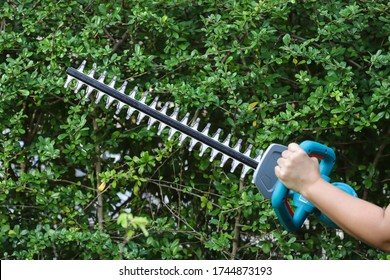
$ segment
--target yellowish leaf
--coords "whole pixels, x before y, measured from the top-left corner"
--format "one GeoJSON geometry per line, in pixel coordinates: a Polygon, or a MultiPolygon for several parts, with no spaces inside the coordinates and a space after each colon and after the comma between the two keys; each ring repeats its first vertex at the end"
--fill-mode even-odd
{"type": "Polygon", "coordinates": [[[251,109],[252,109],[258,105],[258,102],[256,101],[257,102],[253,102],[248,105],[248,108],[251,109]]]}
{"type": "Polygon", "coordinates": [[[102,182],[98,188],[98,189],[100,192],[104,191],[104,190],[106,186],[106,182],[102,182]]]}
{"type": "Polygon", "coordinates": [[[133,190],[133,192],[137,197],[139,194],[139,187],[137,186],[135,186],[133,190]]]}

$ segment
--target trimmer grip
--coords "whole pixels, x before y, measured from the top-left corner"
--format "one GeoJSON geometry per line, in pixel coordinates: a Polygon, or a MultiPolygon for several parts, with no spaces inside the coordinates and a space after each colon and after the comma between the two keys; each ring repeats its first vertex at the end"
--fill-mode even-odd
{"type": "MultiPolygon", "coordinates": [[[[313,213],[316,208],[307,200],[299,194],[288,190],[279,179],[278,179],[271,199],[272,205],[282,225],[289,231],[295,231],[299,229],[309,214],[313,213]],[[288,200],[289,195],[293,195],[294,201],[295,211],[292,210],[288,200]]],[[[321,175],[325,180],[330,181],[328,176],[335,163],[335,154],[332,149],[322,144],[312,141],[304,141],[299,146],[310,156],[318,158],[321,160],[320,167],[320,171],[321,175]]]]}
{"type": "Polygon", "coordinates": [[[324,145],[317,142],[306,140],[300,144],[300,147],[311,157],[315,157],[321,160],[320,165],[320,174],[323,176],[328,176],[330,173],[335,163],[336,158],[335,153],[332,149],[324,145]]]}
{"type": "Polygon", "coordinates": [[[297,208],[295,212],[292,209],[288,201],[290,191],[284,186],[282,182],[278,180],[275,186],[271,201],[275,212],[279,220],[285,229],[292,232],[297,231],[302,225],[304,221],[310,213],[304,211],[304,206],[299,209],[297,208]]]}

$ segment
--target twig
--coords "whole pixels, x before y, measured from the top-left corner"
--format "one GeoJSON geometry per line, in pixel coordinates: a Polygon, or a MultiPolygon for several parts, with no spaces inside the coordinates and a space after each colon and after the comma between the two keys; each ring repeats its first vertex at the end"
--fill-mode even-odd
{"type": "MultiPolygon", "coordinates": [[[[98,225],[101,230],[103,227],[103,223],[104,219],[103,214],[103,198],[99,189],[98,189],[101,183],[100,176],[101,171],[101,167],[100,150],[99,143],[95,143],[95,153],[96,151],[95,159],[96,187],[96,191],[98,195],[97,198],[97,213],[98,225]]],[[[96,132],[98,129],[98,125],[96,119],[93,119],[93,130],[96,132]]]]}
{"type": "Polygon", "coordinates": [[[127,29],[125,33],[122,35],[121,39],[117,41],[113,47],[112,51],[115,52],[127,39],[129,35],[129,29],[127,29]]]}
{"type": "MultiPolygon", "coordinates": [[[[238,249],[238,244],[240,236],[240,229],[241,223],[240,225],[241,213],[241,208],[238,208],[238,212],[235,220],[234,231],[233,242],[232,246],[231,259],[232,260],[236,259],[236,257],[238,249]]],[[[241,192],[244,188],[244,180],[242,179],[240,179],[239,191],[241,192]]]]}

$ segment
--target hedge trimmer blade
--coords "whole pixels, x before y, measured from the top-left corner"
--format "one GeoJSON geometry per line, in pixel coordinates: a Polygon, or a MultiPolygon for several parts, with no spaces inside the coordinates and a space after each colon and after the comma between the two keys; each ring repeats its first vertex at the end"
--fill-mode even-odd
{"type": "Polygon", "coordinates": [[[262,151],[255,157],[250,156],[254,153],[252,145],[250,143],[245,151],[241,153],[242,142],[240,138],[233,147],[230,147],[231,133],[224,140],[220,141],[221,128],[212,136],[209,135],[210,123],[207,123],[203,129],[198,131],[200,121],[199,117],[192,125],[188,125],[189,113],[186,113],[183,118],[179,119],[179,115],[180,111],[179,107],[175,107],[173,113],[169,115],[167,113],[169,105],[167,102],[160,110],[156,109],[158,98],[157,96],[149,105],[145,102],[150,92],[145,92],[140,99],[136,99],[137,87],[133,88],[128,95],[125,93],[127,84],[126,80],[118,89],[114,88],[117,79],[115,76],[107,85],[104,81],[106,76],[106,71],[97,79],[94,78],[96,70],[95,66],[86,74],[83,72],[87,61],[83,61],[79,68],[75,68],[69,67],[66,72],[68,76],[64,87],[67,88],[72,80],[76,80],[75,92],[77,92],[84,86],[86,86],[86,91],[85,98],[88,98],[92,92],[96,91],[95,103],[98,103],[105,99],[107,109],[116,102],[116,109],[115,114],[119,114],[127,106],[126,120],[130,118],[134,112],[138,112],[137,121],[138,125],[145,117],[149,117],[148,128],[152,127],[155,123],[159,123],[158,134],[160,134],[166,127],[169,131],[169,140],[177,133],[180,145],[188,138],[190,139],[189,148],[190,152],[198,142],[200,145],[200,155],[202,156],[209,147],[211,149],[210,156],[210,161],[214,161],[220,153],[221,168],[231,159],[231,172],[234,172],[238,165],[242,164],[241,178],[244,178],[248,171],[257,168],[261,157],[262,151]]]}
{"type": "MultiPolygon", "coordinates": [[[[221,168],[225,165],[227,161],[231,158],[231,173],[235,170],[238,165],[242,164],[241,177],[243,179],[249,170],[254,169],[253,182],[266,199],[270,198],[276,214],[284,227],[289,231],[295,231],[299,229],[309,214],[315,213],[321,221],[332,227],[337,227],[331,220],[300,194],[287,189],[274,173],[274,169],[282,153],[288,147],[278,144],[271,144],[263,154],[262,150],[257,157],[252,158],[252,145],[248,146],[245,152],[241,152],[241,139],[230,148],[231,133],[224,140],[220,141],[221,128],[213,136],[209,136],[210,122],[205,126],[202,131],[198,130],[200,121],[199,117],[192,125],[188,125],[189,113],[179,120],[179,110],[176,106],[172,114],[167,113],[169,104],[167,102],[160,110],[156,109],[158,97],[149,104],[145,103],[149,92],[144,93],[140,99],[136,99],[137,86],[127,96],[125,92],[127,83],[123,83],[119,90],[115,89],[116,76],[108,84],[104,83],[106,71],[97,79],[93,78],[97,67],[92,68],[88,74],[83,73],[86,62],[84,61],[78,69],[68,68],[66,72],[68,77],[64,87],[68,87],[72,80],[76,80],[75,92],[78,92],[85,84],[86,88],[85,98],[89,97],[92,92],[96,91],[95,103],[105,99],[107,109],[116,101],[116,114],[120,113],[123,108],[127,107],[126,119],[130,118],[134,112],[138,111],[137,122],[138,125],[145,116],[149,117],[148,125],[149,129],[155,122],[159,122],[158,135],[166,128],[169,130],[169,138],[172,138],[177,132],[180,145],[188,138],[190,139],[189,149],[191,150],[196,144],[200,142],[200,155],[204,154],[206,150],[210,148],[210,161],[214,161],[217,155],[221,154],[221,168]],[[295,207],[295,212],[290,205],[290,196],[295,207]]],[[[321,159],[320,172],[324,179],[331,180],[328,176],[335,162],[335,154],[333,150],[322,144],[312,141],[304,141],[300,145],[308,155],[321,159]]],[[[332,184],[351,195],[357,196],[353,188],[343,183],[337,182],[332,184]]]]}

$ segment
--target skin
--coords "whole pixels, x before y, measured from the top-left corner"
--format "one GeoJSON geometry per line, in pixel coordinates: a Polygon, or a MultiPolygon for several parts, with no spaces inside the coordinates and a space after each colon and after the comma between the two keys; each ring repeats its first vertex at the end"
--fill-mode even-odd
{"type": "Polygon", "coordinates": [[[286,187],[300,193],[342,229],[349,234],[366,243],[387,252],[390,252],[390,205],[385,209],[364,200],[349,195],[321,178],[319,171],[319,164],[317,158],[310,158],[302,148],[296,143],[291,143],[279,159],[275,168],[275,174],[286,187]]]}

